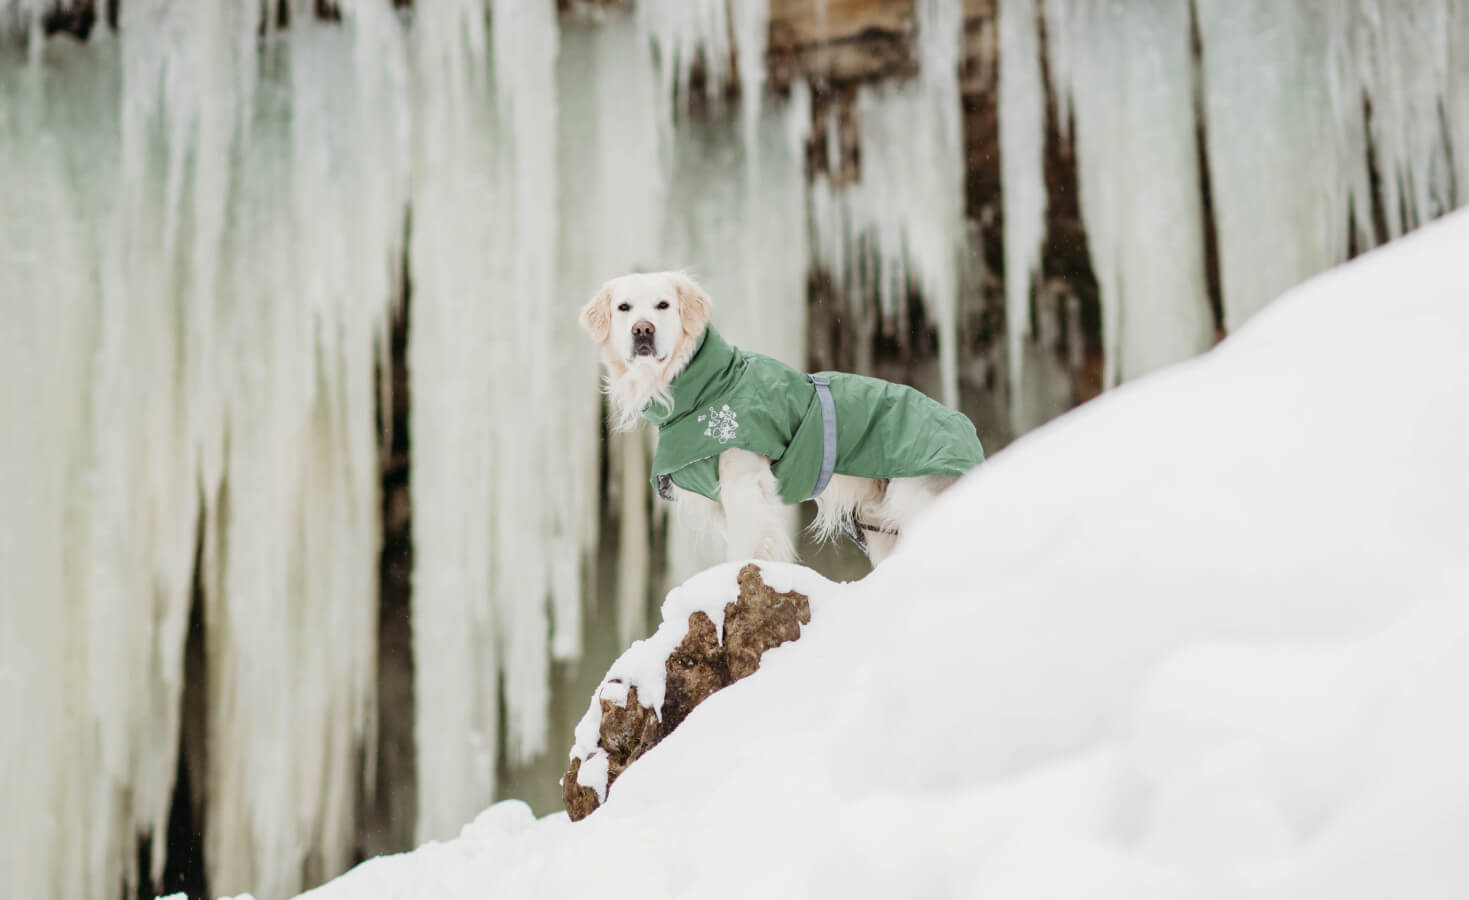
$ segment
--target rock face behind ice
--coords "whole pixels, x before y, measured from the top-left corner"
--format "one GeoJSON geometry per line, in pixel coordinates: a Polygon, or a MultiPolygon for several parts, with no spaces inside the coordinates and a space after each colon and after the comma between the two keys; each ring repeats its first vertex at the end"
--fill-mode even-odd
{"type": "MultiPolygon", "coordinates": [[[[695,707],[715,692],[755,672],[766,650],[800,638],[801,626],[811,621],[808,597],[795,591],[779,593],[765,583],[757,566],[749,563],[738,572],[739,597],[724,607],[723,643],[716,623],[702,610],[689,614],[687,635],[665,659],[665,695],[660,710],[642,704],[636,684],[626,688],[625,702],[617,702],[617,692],[608,688],[619,683],[614,678],[599,689],[601,715],[595,764],[607,766],[604,795],[621,772],[675,729],[695,707]]],[[[564,802],[571,820],[581,820],[600,806],[599,792],[578,776],[585,760],[575,753],[562,781],[564,802]]]]}

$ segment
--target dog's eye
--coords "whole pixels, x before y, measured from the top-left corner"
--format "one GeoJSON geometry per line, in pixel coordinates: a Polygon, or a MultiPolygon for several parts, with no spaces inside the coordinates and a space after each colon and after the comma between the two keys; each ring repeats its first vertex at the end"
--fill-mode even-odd
{"type": "Polygon", "coordinates": [[[668,309],[670,304],[665,300],[660,302],[656,305],[656,309],[661,310],[668,309]]]}
{"type": "Polygon", "coordinates": [[[622,302],[618,307],[619,311],[625,312],[630,311],[631,307],[630,303],[626,302],[622,302]]]}

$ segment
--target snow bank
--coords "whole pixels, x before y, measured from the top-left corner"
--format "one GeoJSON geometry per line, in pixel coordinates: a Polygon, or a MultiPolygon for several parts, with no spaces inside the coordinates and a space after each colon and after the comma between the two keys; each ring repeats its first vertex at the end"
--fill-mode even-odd
{"type": "MultiPolygon", "coordinates": [[[[537,821],[515,801],[492,806],[453,841],[370,862],[309,896],[367,898],[518,896],[890,896],[1321,897],[1462,897],[1469,888],[1469,722],[1461,713],[1469,669],[1469,471],[1463,464],[1469,433],[1469,314],[1463,270],[1469,215],[1461,213],[1295,290],[1211,354],[1114,392],[1013,445],[948,494],[888,562],[859,584],[802,586],[821,607],[797,645],[769,655],[757,675],[721,691],[623,775],[606,807],[574,827],[560,814],[537,821]]],[[[723,606],[731,573],[715,571],[670,596],[668,619],[723,606]]],[[[630,677],[653,678],[638,660],[670,639],[662,631],[619,661],[630,677]]]]}

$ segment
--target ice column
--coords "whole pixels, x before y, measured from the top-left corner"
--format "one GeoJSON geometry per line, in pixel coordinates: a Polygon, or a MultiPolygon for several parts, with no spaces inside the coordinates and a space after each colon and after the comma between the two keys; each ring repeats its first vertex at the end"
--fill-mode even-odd
{"type": "MultiPolygon", "coordinates": [[[[730,4],[725,0],[641,0],[636,6],[637,23],[655,55],[658,84],[655,101],[662,113],[663,133],[668,138],[674,125],[689,109],[694,100],[692,78],[696,64],[703,64],[703,100],[715,102],[728,82],[731,51],[730,5],[742,6],[746,3],[730,4]]],[[[736,10],[736,17],[749,17],[750,12],[736,10]]],[[[753,5],[764,5],[769,0],[754,0],[753,5]]],[[[763,52],[764,35],[760,44],[763,52]]]]}
{"type": "Polygon", "coordinates": [[[1041,255],[1046,229],[1047,189],[1044,168],[1045,136],[1045,92],[1042,76],[1037,14],[1034,0],[1001,0],[997,7],[1000,56],[999,67],[999,129],[1004,219],[1006,317],[1012,417],[1018,431],[1028,419],[1023,402],[1026,352],[1030,329],[1032,291],[1040,275],[1041,255]]]}
{"type": "Polygon", "coordinates": [[[1445,106],[1454,158],[1455,205],[1462,206],[1469,205],[1469,5],[1460,2],[1450,9],[1449,34],[1450,72],[1445,106]]]}
{"type": "MultiPolygon", "coordinates": [[[[496,425],[490,413],[496,406],[497,307],[489,286],[505,283],[497,247],[499,149],[494,139],[485,8],[476,0],[428,5],[417,11],[412,38],[418,111],[414,136],[414,168],[409,258],[413,279],[408,354],[413,396],[410,414],[414,456],[411,485],[415,553],[413,581],[418,818],[419,841],[449,837],[491,799],[498,742],[498,676],[500,661],[491,549],[494,541],[496,425]]],[[[498,427],[511,428],[528,424],[504,421],[498,427]]]]}
{"type": "Polygon", "coordinates": [[[1082,214],[1102,297],[1105,350],[1104,382],[1107,387],[1207,349],[1214,338],[1204,276],[1202,220],[1189,42],[1188,5],[1168,0],[1143,0],[1122,4],[1096,0],[1060,0],[1047,4],[1049,29],[1057,38],[1052,47],[1054,82],[1075,119],[1075,144],[1082,214]]]}
{"type": "Polygon", "coordinates": [[[410,254],[414,288],[409,357],[413,388],[415,575],[415,641],[420,838],[449,836],[493,798],[495,762],[502,744],[511,761],[523,761],[545,749],[551,656],[574,657],[580,650],[582,566],[596,542],[595,355],[576,331],[576,310],[591,288],[570,286],[558,255],[563,203],[575,206],[586,197],[558,183],[558,26],[554,6],[526,0],[495,0],[488,11],[475,2],[424,9],[415,21],[419,102],[410,254]],[[506,731],[496,729],[503,694],[506,731]]]}
{"type": "Polygon", "coordinates": [[[492,374],[495,406],[485,413],[501,422],[495,427],[496,467],[492,529],[495,534],[494,590],[505,682],[506,746],[511,760],[523,761],[545,749],[549,695],[548,605],[554,581],[559,589],[558,641],[566,656],[576,655],[580,637],[580,543],[575,510],[558,506],[584,500],[570,496],[561,473],[571,471],[589,434],[563,431],[557,400],[565,393],[556,360],[570,349],[557,339],[576,307],[566,303],[558,323],[553,256],[556,248],[556,62],[558,33],[555,6],[535,0],[492,0],[493,70],[501,136],[498,246],[487,251],[505,256],[500,282],[489,284],[486,298],[494,309],[492,374]]]}
{"type": "Polygon", "coordinates": [[[79,168],[93,155],[105,165],[116,122],[114,93],[106,88],[116,66],[99,65],[76,47],[38,48],[31,66],[17,46],[0,46],[0,191],[7,211],[0,219],[0,316],[0,413],[6,424],[0,447],[0,617],[0,716],[9,724],[0,735],[0,871],[15,896],[95,896],[113,892],[132,863],[131,846],[119,846],[116,831],[154,821],[156,807],[146,801],[132,807],[121,793],[137,769],[152,770],[136,752],[136,731],[160,710],[152,705],[162,685],[134,661],[151,658],[149,639],[158,622],[154,607],[139,611],[129,606],[136,576],[153,574],[121,554],[89,559],[94,517],[93,485],[95,481],[93,396],[100,308],[96,221],[108,207],[114,177],[78,184],[79,168]]]}
{"type": "MultiPolygon", "coordinates": [[[[215,19],[190,22],[183,41],[195,58],[164,73],[164,115],[195,118],[196,130],[170,149],[167,184],[193,155],[193,176],[182,192],[192,199],[192,226],[180,230],[199,331],[189,349],[208,348],[191,362],[199,372],[206,534],[203,573],[210,685],[207,848],[212,888],[224,893],[249,889],[262,897],[280,897],[348,864],[353,847],[360,750],[370,736],[374,698],[379,491],[376,364],[397,282],[407,170],[396,126],[406,107],[401,38],[392,18],[349,14],[345,29],[317,25],[307,3],[297,3],[288,44],[257,46],[259,21],[222,1],[215,19]]],[[[123,28],[123,40],[149,41],[169,32],[171,10],[145,27],[123,28]]],[[[147,93],[152,85],[142,80],[127,89],[147,93]]]]}

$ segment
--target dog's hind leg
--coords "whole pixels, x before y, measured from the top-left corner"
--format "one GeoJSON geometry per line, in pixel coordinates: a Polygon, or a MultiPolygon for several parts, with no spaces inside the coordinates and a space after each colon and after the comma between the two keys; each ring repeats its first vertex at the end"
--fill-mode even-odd
{"type": "Polygon", "coordinates": [[[795,554],[784,506],[779,497],[777,482],[770,469],[770,459],[739,448],[723,451],[718,462],[720,501],[724,511],[728,556],[730,561],[753,558],[782,562],[794,561],[795,554]]]}
{"type": "Polygon", "coordinates": [[[894,478],[887,482],[881,502],[874,508],[860,510],[859,514],[868,525],[881,530],[864,534],[868,556],[874,567],[879,564],[893,552],[903,531],[937,496],[954,483],[955,479],[947,476],[927,475],[916,477],[894,478]]]}
{"type": "Polygon", "coordinates": [[[880,504],[882,496],[882,482],[873,479],[834,473],[822,494],[816,498],[817,511],[809,529],[813,539],[819,543],[831,540],[844,533],[852,533],[860,509],[880,504]]]}

